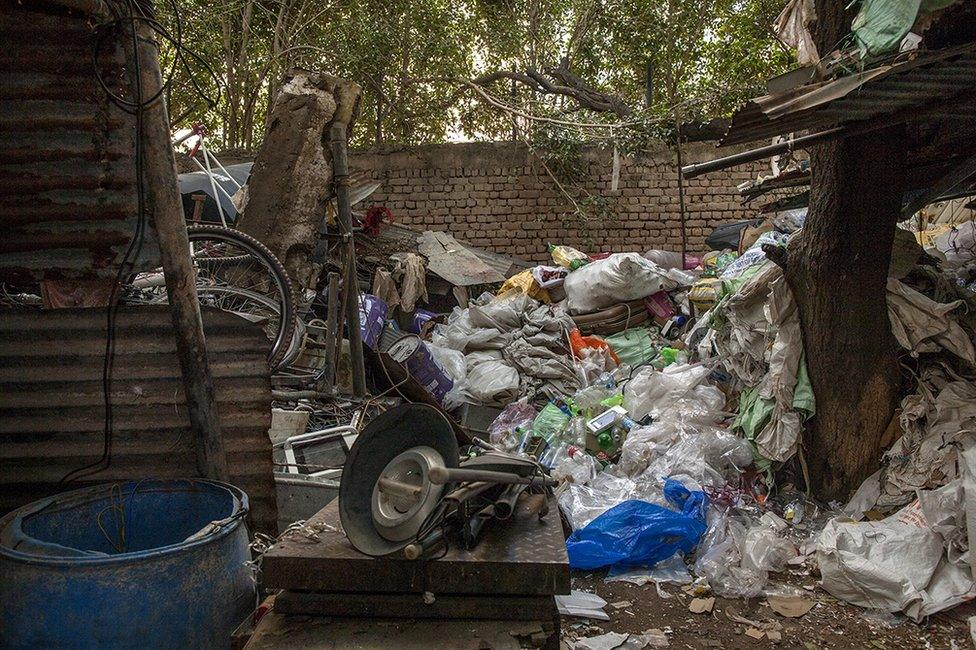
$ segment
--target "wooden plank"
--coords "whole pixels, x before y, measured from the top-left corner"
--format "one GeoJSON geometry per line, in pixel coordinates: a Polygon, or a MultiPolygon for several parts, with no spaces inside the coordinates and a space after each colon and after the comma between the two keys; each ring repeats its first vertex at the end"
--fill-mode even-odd
{"type": "MultiPolygon", "coordinates": [[[[186,401],[196,454],[196,473],[204,477],[226,482],[229,476],[219,419],[219,410],[208,359],[200,306],[197,295],[188,239],[176,174],[175,159],[170,137],[168,112],[164,101],[155,101],[143,109],[141,137],[145,151],[145,168],[141,170],[157,236],[183,379],[186,401]]],[[[143,90],[137,101],[155,96],[162,91],[162,79],[159,64],[159,55],[153,30],[147,22],[135,22],[135,29],[139,37],[137,46],[132,54],[139,59],[139,78],[135,81],[143,90]]]]}
{"type": "Polygon", "coordinates": [[[428,650],[435,647],[441,650],[471,650],[475,648],[491,648],[495,650],[520,650],[520,637],[529,645],[555,650],[559,647],[559,620],[532,621],[440,620],[411,620],[314,617],[284,614],[273,608],[258,624],[253,635],[245,646],[246,650],[262,650],[302,648],[313,650],[332,650],[339,648],[406,650],[428,650]]]}
{"type": "Polygon", "coordinates": [[[426,231],[418,237],[418,251],[428,259],[428,270],[457,286],[468,286],[504,282],[505,277],[495,269],[488,265],[448,233],[437,231],[426,231]]]}

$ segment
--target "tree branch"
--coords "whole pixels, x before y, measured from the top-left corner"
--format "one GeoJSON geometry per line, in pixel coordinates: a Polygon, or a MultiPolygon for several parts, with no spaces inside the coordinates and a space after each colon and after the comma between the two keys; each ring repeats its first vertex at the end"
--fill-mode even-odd
{"type": "Polygon", "coordinates": [[[597,112],[611,112],[622,118],[629,116],[632,112],[629,106],[618,97],[595,90],[569,70],[565,61],[560,66],[548,68],[544,73],[528,67],[524,73],[503,70],[485,74],[471,80],[470,83],[484,88],[494,82],[504,79],[510,80],[523,84],[535,92],[544,94],[565,96],[572,99],[582,107],[597,112]]]}

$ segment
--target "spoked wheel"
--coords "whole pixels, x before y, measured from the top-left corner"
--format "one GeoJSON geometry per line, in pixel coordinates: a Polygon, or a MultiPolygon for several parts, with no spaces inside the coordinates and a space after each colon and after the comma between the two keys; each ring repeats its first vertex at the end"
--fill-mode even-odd
{"type": "MultiPolygon", "coordinates": [[[[297,319],[293,286],[282,264],[267,248],[257,240],[234,229],[212,225],[194,225],[187,228],[192,260],[196,274],[196,287],[200,304],[235,313],[262,326],[272,344],[269,354],[269,362],[273,370],[291,363],[300,350],[300,346],[292,345],[297,319]]],[[[137,275],[127,290],[127,302],[164,303],[168,299],[161,269],[137,275]]]]}

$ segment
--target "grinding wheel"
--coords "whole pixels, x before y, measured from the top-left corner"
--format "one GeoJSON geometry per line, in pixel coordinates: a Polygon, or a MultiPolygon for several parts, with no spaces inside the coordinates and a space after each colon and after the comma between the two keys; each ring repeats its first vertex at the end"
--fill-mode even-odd
{"type": "Polygon", "coordinates": [[[458,467],[458,446],[452,426],[435,408],[421,404],[407,404],[386,411],[371,421],[357,438],[344,465],[338,497],[341,524],[350,543],[363,554],[381,556],[396,552],[411,543],[426,518],[437,506],[447,486],[431,484],[427,475],[430,468],[439,466],[453,468],[458,467]],[[381,478],[390,489],[380,489],[381,478]]]}

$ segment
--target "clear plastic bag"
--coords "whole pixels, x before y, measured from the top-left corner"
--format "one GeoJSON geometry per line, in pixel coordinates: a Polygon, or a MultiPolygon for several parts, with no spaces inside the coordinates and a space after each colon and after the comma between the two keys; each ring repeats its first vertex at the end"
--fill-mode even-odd
{"type": "Polygon", "coordinates": [[[756,571],[781,572],[786,568],[788,561],[797,556],[797,550],[791,542],[780,537],[774,530],[763,523],[758,523],[747,531],[743,543],[742,567],[756,571]]]}
{"type": "Polygon", "coordinates": [[[658,585],[670,583],[683,585],[691,584],[693,580],[681,553],[675,553],[671,557],[656,564],[652,567],[616,567],[609,570],[605,581],[623,581],[641,585],[652,582],[658,585]]]}
{"type": "Polygon", "coordinates": [[[694,568],[695,575],[706,578],[715,594],[723,597],[734,598],[751,598],[759,595],[768,581],[768,575],[765,571],[741,566],[742,558],[742,548],[748,528],[743,522],[724,513],[713,509],[709,518],[709,527],[698,546],[694,568]]]}
{"type": "Polygon", "coordinates": [[[576,484],[586,484],[593,480],[602,468],[595,458],[578,447],[570,446],[562,458],[556,459],[555,466],[551,474],[554,479],[576,484]]]}
{"type": "Polygon", "coordinates": [[[560,508],[574,530],[584,527],[601,514],[616,505],[633,497],[636,486],[633,480],[614,476],[606,472],[600,472],[588,485],[580,484],[568,484],[558,498],[560,508]]]}
{"type": "Polygon", "coordinates": [[[651,479],[681,474],[689,476],[702,485],[720,488],[739,476],[743,469],[752,464],[753,458],[750,443],[724,430],[714,429],[704,429],[697,435],[685,435],[676,443],[672,445],[660,456],[651,460],[642,476],[651,479]]]}
{"type": "Polygon", "coordinates": [[[525,399],[510,403],[505,407],[488,428],[489,439],[492,444],[501,444],[503,439],[510,438],[516,429],[529,429],[539,412],[525,399]]]}
{"type": "MultiPolygon", "coordinates": [[[[662,414],[672,410],[676,400],[695,396],[694,389],[702,383],[710,373],[710,369],[703,365],[682,365],[676,364],[659,371],[651,367],[642,368],[624,387],[624,406],[634,420],[640,420],[649,414],[657,420],[662,414]]],[[[715,395],[708,395],[713,400],[715,395]]],[[[707,397],[702,393],[701,398],[707,397]]]]}

